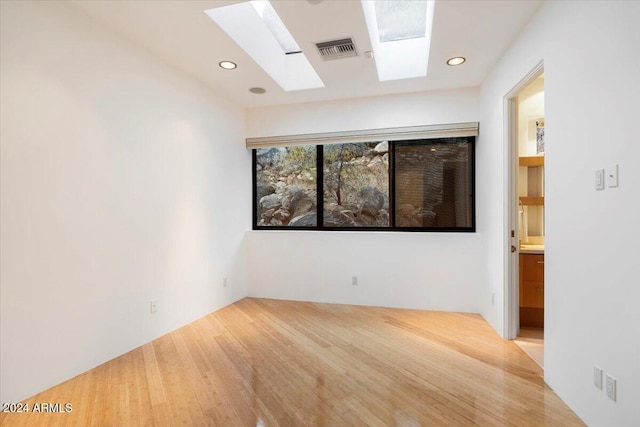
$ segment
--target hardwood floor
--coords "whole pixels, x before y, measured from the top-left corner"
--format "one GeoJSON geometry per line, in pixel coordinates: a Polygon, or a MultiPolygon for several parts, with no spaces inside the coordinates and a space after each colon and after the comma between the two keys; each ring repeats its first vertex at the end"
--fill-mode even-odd
{"type": "Polygon", "coordinates": [[[1,414],[2,426],[72,425],[83,426],[342,426],[347,425],[394,426],[458,426],[471,425],[494,426],[561,426],[584,425],[543,381],[541,369],[512,342],[502,340],[479,315],[284,301],[247,298],[26,400],[32,407],[37,402],[72,403],[71,413],[37,413],[1,414]]]}

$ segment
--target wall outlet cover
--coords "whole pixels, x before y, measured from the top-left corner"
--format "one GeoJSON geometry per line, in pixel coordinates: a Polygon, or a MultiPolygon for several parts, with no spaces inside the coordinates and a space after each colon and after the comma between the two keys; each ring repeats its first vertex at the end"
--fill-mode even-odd
{"type": "Polygon", "coordinates": [[[605,173],[608,186],[609,187],[618,187],[618,166],[619,165],[616,164],[608,166],[607,165],[605,173]]]}
{"type": "Polygon", "coordinates": [[[609,398],[614,401],[616,401],[616,379],[611,376],[608,373],[606,376],[606,393],[609,398]]]}

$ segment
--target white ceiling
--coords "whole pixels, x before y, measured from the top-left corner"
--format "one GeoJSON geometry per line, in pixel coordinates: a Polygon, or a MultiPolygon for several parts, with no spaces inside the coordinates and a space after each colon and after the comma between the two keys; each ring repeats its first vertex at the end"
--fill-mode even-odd
{"type": "Polygon", "coordinates": [[[252,107],[432,90],[478,86],[501,55],[541,5],[541,0],[499,1],[469,0],[436,0],[429,65],[426,77],[384,82],[378,82],[374,60],[365,58],[363,53],[371,48],[360,0],[325,0],[317,4],[303,0],[271,0],[275,9],[325,84],[325,88],[285,92],[205,14],[204,10],[236,3],[232,0],[141,0],[105,1],[73,1],[78,8],[170,64],[204,83],[229,100],[246,107],[252,107]],[[322,61],[313,43],[352,36],[360,54],[356,57],[336,60],[322,61]],[[458,67],[446,66],[446,60],[454,56],[465,56],[468,62],[458,67]],[[224,59],[238,63],[238,68],[232,71],[220,69],[217,64],[224,59]],[[251,94],[248,89],[256,86],[265,88],[267,92],[261,95],[251,94]]]}

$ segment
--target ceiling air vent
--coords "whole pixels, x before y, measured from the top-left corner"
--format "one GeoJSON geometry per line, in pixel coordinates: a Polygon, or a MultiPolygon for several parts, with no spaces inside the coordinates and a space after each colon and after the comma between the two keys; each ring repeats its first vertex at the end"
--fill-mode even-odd
{"type": "Polygon", "coordinates": [[[357,56],[357,50],[351,38],[342,39],[324,42],[316,43],[315,44],[321,56],[324,60],[337,59],[357,56]]]}

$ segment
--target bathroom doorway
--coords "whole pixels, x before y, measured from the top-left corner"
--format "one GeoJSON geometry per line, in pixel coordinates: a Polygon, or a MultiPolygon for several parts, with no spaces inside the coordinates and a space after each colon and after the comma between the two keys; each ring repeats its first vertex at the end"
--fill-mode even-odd
{"type": "Polygon", "coordinates": [[[544,343],[544,264],[545,234],[544,215],[545,211],[544,200],[545,176],[544,172],[545,134],[544,103],[544,72],[541,63],[507,96],[510,170],[509,190],[510,198],[509,217],[508,280],[505,316],[508,337],[513,339],[539,366],[543,367],[544,343]]]}

